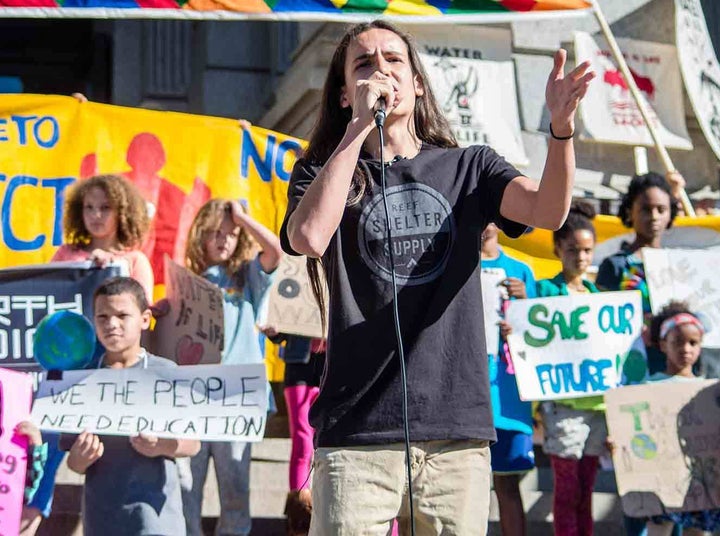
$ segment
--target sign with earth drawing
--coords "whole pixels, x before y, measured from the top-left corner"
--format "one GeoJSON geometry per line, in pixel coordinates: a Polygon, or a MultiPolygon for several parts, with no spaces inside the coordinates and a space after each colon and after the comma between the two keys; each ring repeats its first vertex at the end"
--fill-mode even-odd
{"type": "Polygon", "coordinates": [[[720,384],[719,380],[682,379],[678,381],[669,380],[608,390],[605,395],[607,423],[613,446],[613,460],[618,489],[624,512],[631,517],[644,517],[671,512],[697,511],[717,508],[720,503],[720,437],[717,433],[717,424],[720,420],[720,384]]]}

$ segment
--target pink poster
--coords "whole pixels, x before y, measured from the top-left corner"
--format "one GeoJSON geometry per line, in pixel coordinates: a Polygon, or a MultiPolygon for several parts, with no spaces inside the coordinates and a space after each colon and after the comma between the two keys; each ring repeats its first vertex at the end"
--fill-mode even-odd
{"type": "Polygon", "coordinates": [[[32,382],[29,375],[0,368],[0,536],[10,536],[18,534],[19,530],[26,476],[27,458],[27,437],[16,435],[15,428],[21,421],[29,419],[32,393],[32,382]]]}

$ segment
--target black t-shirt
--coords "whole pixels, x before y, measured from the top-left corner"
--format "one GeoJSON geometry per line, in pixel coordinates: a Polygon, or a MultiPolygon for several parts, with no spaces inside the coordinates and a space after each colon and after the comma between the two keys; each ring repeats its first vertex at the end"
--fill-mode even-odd
{"type": "MultiPolygon", "coordinates": [[[[387,193],[399,296],[398,303],[407,370],[410,438],[414,441],[445,439],[495,439],[490,403],[479,268],[478,235],[489,222],[495,222],[510,236],[519,236],[526,226],[502,218],[498,212],[507,183],[522,174],[485,145],[462,149],[443,149],[425,145],[415,158],[398,160],[386,169],[387,193]]],[[[317,433],[316,444],[321,447],[379,444],[403,441],[402,391],[392,308],[392,290],[379,161],[361,159],[359,164],[371,174],[370,190],[356,205],[346,207],[341,223],[323,257],[330,291],[328,343],[325,374],[319,397],[311,409],[310,420],[317,433]]],[[[290,180],[288,211],[280,234],[284,250],[293,255],[287,236],[287,220],[321,167],[301,159],[296,163],[290,180]]]]}

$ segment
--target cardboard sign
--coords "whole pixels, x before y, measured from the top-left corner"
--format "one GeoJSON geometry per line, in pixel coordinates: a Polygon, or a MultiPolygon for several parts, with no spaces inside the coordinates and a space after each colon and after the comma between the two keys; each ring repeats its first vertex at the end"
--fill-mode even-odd
{"type": "Polygon", "coordinates": [[[720,264],[720,250],[715,249],[709,250],[663,249],[643,248],[642,252],[652,311],[655,315],[671,300],[686,301],[691,311],[703,314],[709,330],[703,338],[703,346],[709,348],[720,348],[720,285],[715,271],[720,264]]]}
{"type": "Polygon", "coordinates": [[[20,523],[26,480],[28,438],[15,434],[15,428],[20,422],[29,419],[30,407],[32,395],[32,380],[29,375],[0,368],[0,535],[9,536],[19,533],[20,523]]]}
{"type": "MultiPolygon", "coordinates": [[[[590,69],[598,74],[598,80],[591,84],[581,106],[583,136],[598,142],[653,146],[653,141],[642,116],[624,78],[614,60],[606,40],[600,36],[592,36],[585,32],[575,32],[575,47],[577,62],[588,60],[591,64],[590,69]]],[[[682,86],[679,73],[676,49],[671,45],[621,38],[617,38],[619,45],[662,143],[667,147],[687,150],[693,147],[685,123],[682,86]]]]}
{"type": "Polygon", "coordinates": [[[621,383],[635,383],[643,381],[648,373],[641,337],[642,323],[642,309],[640,292],[635,291],[623,291],[520,300],[511,301],[505,317],[514,330],[508,338],[521,400],[547,400],[582,397],[601,393],[621,383]]]}
{"type": "Polygon", "coordinates": [[[720,383],[716,380],[666,381],[613,389],[605,393],[606,413],[610,436],[614,442],[613,459],[618,488],[624,512],[634,518],[661,514],[665,512],[696,511],[720,507],[720,437],[717,432],[720,415],[720,383]]]}
{"type": "Polygon", "coordinates": [[[87,430],[97,434],[131,436],[143,432],[161,437],[192,438],[208,441],[260,441],[263,437],[267,413],[268,397],[265,364],[241,365],[205,365],[186,367],[161,367],[118,369],[105,369],[64,372],[61,380],[46,380],[40,385],[32,411],[33,420],[43,430],[60,432],[77,433],[87,430]]]}
{"type": "Polygon", "coordinates": [[[502,318],[503,289],[500,285],[506,277],[506,272],[500,268],[483,268],[481,271],[481,277],[483,308],[487,354],[496,355],[499,350],[500,336],[498,324],[502,318]]]}
{"type": "MultiPolygon", "coordinates": [[[[315,338],[323,338],[327,333],[327,329],[321,322],[320,310],[314,297],[306,268],[306,257],[283,255],[276,278],[269,292],[268,312],[266,324],[275,328],[278,332],[315,338]]],[[[326,292],[325,301],[327,307],[329,297],[326,292]]]]}
{"type": "Polygon", "coordinates": [[[215,364],[220,362],[224,343],[223,293],[219,287],[179,265],[166,256],[165,265],[166,297],[170,306],[170,313],[166,316],[159,318],[151,336],[151,346],[153,353],[171,359],[182,365],[215,364]]]}

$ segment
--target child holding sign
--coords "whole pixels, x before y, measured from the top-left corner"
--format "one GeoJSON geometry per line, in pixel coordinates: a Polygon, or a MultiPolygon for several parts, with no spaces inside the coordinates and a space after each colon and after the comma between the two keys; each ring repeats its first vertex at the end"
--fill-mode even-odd
{"type": "MultiPolygon", "coordinates": [[[[259,312],[265,301],[282,254],[279,239],[268,229],[251,218],[237,201],[214,199],[207,202],[196,215],[188,235],[186,258],[188,268],[195,273],[203,276],[224,290],[224,345],[222,362],[227,364],[260,363],[264,361],[259,341],[259,334],[255,327],[259,312]],[[261,251],[257,253],[258,244],[261,251]]],[[[183,478],[183,502],[188,534],[202,536],[201,519],[202,494],[210,457],[214,459],[221,505],[221,511],[216,533],[227,535],[245,535],[250,533],[251,523],[249,507],[250,443],[238,442],[203,442],[200,453],[190,461],[192,480],[183,478]]]]}
{"type": "MultiPolygon", "coordinates": [[[[669,183],[662,175],[652,172],[634,176],[618,209],[618,216],[626,227],[630,227],[636,232],[633,242],[623,242],[619,251],[603,260],[599,267],[596,283],[601,290],[639,290],[642,295],[642,301],[647,327],[651,316],[649,293],[641,251],[643,247],[659,248],[665,231],[670,228],[678,212],[677,203],[669,183]]],[[[664,370],[665,358],[659,350],[648,342],[649,333],[646,329],[644,333],[645,338],[648,370],[650,374],[664,370]]],[[[645,525],[642,519],[637,519],[626,516],[624,521],[626,530],[629,536],[642,536],[645,531],[645,525]]]]}
{"type": "MultiPolygon", "coordinates": [[[[604,452],[607,435],[602,395],[541,403],[540,410],[545,432],[544,451],[550,456],[554,479],[553,513],[555,534],[559,536],[593,533],[592,504],[592,493],[598,468],[599,456],[604,452]]],[[[585,279],[585,273],[591,265],[597,236],[592,221],[595,215],[594,207],[586,203],[576,202],[571,206],[567,221],[553,235],[554,251],[562,263],[562,271],[553,278],[537,281],[537,297],[564,296],[574,294],[599,292],[594,284],[585,279]]]]}
{"type": "MultiPolygon", "coordinates": [[[[688,308],[684,302],[670,302],[652,319],[651,333],[656,334],[660,349],[666,355],[666,367],[664,371],[653,374],[648,381],[653,382],[692,381],[697,379],[693,371],[700,357],[703,336],[705,332],[705,325],[688,308]]],[[[647,536],[669,536],[672,532],[675,524],[683,528],[683,534],[701,535],[706,531],[711,532],[720,529],[720,509],[702,511],[671,513],[652,517],[647,523],[647,536]]]]}
{"type": "MultiPolygon", "coordinates": [[[[185,534],[179,478],[175,458],[196,455],[201,444],[197,440],[164,438],[143,434],[134,437],[104,436],[83,432],[75,440],[68,455],[68,468],[85,476],[85,481],[82,512],[84,532],[87,536],[137,535],[146,534],[174,536],[185,534]]],[[[144,288],[132,278],[116,277],[105,281],[94,293],[94,317],[97,336],[106,350],[99,365],[115,369],[139,367],[172,367],[177,365],[166,359],[148,354],[140,344],[142,332],[149,327],[151,315],[144,288]]]]}
{"type": "MultiPolygon", "coordinates": [[[[128,262],[131,276],[141,284],[148,302],[152,302],[154,279],[149,260],[140,250],[148,229],[149,221],[145,202],[133,184],[119,175],[98,175],[79,182],[69,190],[65,201],[63,227],[65,242],[54,254],[52,262],[90,260],[99,265],[104,265],[114,260],[123,259],[128,262]]],[[[34,498],[23,511],[23,536],[31,536],[39,524],[41,515],[47,518],[50,514],[56,473],[65,455],[57,446],[57,436],[48,435],[48,457],[45,473],[34,498]]]]}

